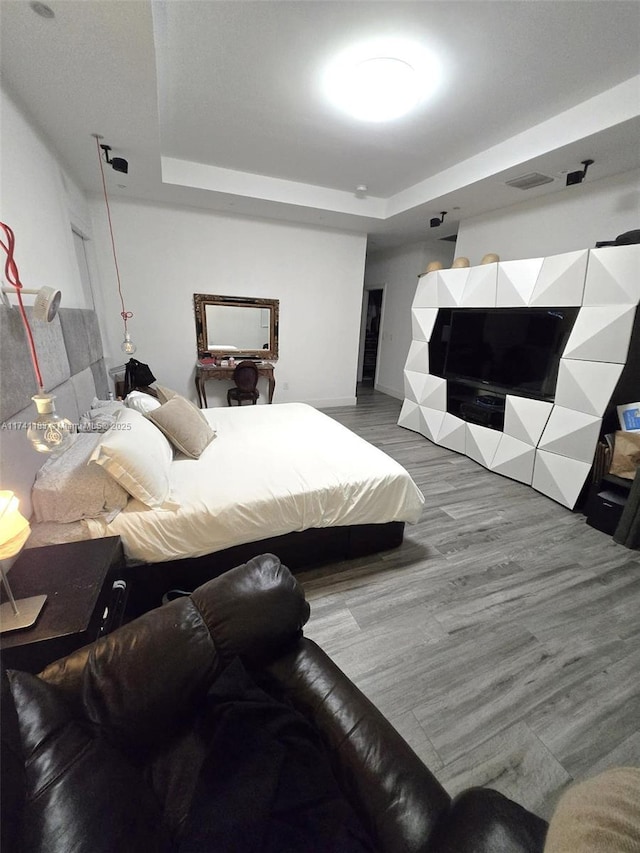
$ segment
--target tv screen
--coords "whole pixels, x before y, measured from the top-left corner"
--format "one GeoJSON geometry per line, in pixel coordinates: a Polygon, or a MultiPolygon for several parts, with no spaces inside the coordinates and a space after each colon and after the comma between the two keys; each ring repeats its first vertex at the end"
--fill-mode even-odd
{"type": "Polygon", "coordinates": [[[452,309],[443,371],[445,378],[477,382],[503,392],[512,392],[540,399],[553,399],[554,395],[560,358],[578,313],[578,308],[553,308],[452,309]]]}

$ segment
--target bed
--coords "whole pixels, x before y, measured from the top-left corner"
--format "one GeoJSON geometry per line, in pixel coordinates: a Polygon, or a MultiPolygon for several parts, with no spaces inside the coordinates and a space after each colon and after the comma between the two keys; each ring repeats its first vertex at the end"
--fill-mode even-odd
{"type": "MultiPolygon", "coordinates": [[[[341,560],[394,547],[402,542],[404,524],[418,521],[424,498],[402,466],[328,416],[302,403],[207,409],[202,414],[217,435],[197,460],[173,453],[169,469],[169,500],[154,509],[127,495],[115,512],[88,518],[34,523],[30,545],[35,545],[120,535],[136,587],[149,593],[147,607],[158,602],[158,594],[171,587],[191,588],[255,554],[272,551],[294,570],[329,561],[341,560]]],[[[43,335],[50,365],[48,385],[62,400],[61,410],[73,420],[98,397],[106,397],[106,376],[95,315],[89,311],[69,309],[62,314],[62,325],[54,324],[43,335]]],[[[14,431],[2,447],[4,462],[10,457],[13,472],[19,472],[23,482],[6,482],[22,497],[25,510],[29,505],[29,489],[43,456],[33,453],[24,435],[14,431]]],[[[27,420],[28,386],[23,391],[21,377],[16,374],[5,398],[5,416],[27,420]]],[[[74,480],[66,480],[63,494],[77,491],[76,504],[86,499],[74,480]]],[[[17,334],[13,341],[13,350],[22,345],[17,334]]],[[[4,323],[15,327],[12,317],[4,317],[4,323]]],[[[18,359],[28,368],[28,359],[18,359]]]]}
{"type": "Polygon", "coordinates": [[[119,535],[129,560],[151,563],[198,557],[239,545],[308,529],[418,521],[424,498],[404,468],[391,458],[326,415],[305,404],[288,404],[207,409],[203,413],[217,435],[196,461],[179,454],[170,465],[171,500],[177,503],[176,508],[153,510],[133,498],[111,523],[99,518],[86,520],[91,538],[119,535]]]}

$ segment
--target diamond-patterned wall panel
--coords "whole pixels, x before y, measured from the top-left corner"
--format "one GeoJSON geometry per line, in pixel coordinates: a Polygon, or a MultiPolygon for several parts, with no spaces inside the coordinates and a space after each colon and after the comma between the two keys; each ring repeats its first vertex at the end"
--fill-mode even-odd
{"type": "Polygon", "coordinates": [[[438,307],[459,307],[469,274],[470,268],[465,268],[442,270],[438,272],[438,307]]]}
{"type": "Polygon", "coordinates": [[[608,247],[590,250],[583,304],[589,306],[620,304],[637,304],[640,299],[640,243],[628,246],[608,247]]]}
{"type": "Polygon", "coordinates": [[[553,408],[552,403],[507,395],[505,410],[504,433],[509,435],[533,447],[537,445],[553,408]]]}
{"type": "Polygon", "coordinates": [[[502,436],[501,432],[476,424],[467,423],[467,431],[465,449],[466,455],[486,467],[490,467],[502,436]]]}
{"type": "Polygon", "coordinates": [[[562,358],[560,362],[555,399],[556,405],[600,417],[604,415],[607,406],[623,369],[623,365],[562,358]]]}
{"type": "Polygon", "coordinates": [[[437,439],[438,444],[463,454],[465,453],[466,433],[466,422],[453,415],[445,413],[443,420],[437,439]]]}
{"type": "Polygon", "coordinates": [[[446,411],[447,401],[447,385],[446,380],[432,375],[428,375],[425,380],[421,396],[418,401],[421,405],[441,411],[446,411]]]}
{"type": "Polygon", "coordinates": [[[533,474],[535,455],[535,448],[528,444],[507,434],[500,434],[500,441],[497,448],[490,466],[491,470],[518,481],[531,485],[533,474]]]}
{"type": "Polygon", "coordinates": [[[498,263],[497,292],[497,298],[496,303],[497,307],[520,307],[528,305],[543,263],[543,258],[530,259],[502,262],[498,263]]]}
{"type": "Polygon", "coordinates": [[[562,356],[566,358],[624,364],[626,360],[636,308],[635,305],[612,305],[581,308],[562,356]]]}
{"type": "Polygon", "coordinates": [[[538,448],[587,463],[592,464],[601,425],[602,418],[564,408],[556,405],[553,409],[538,445],[538,448]]]}
{"type": "Polygon", "coordinates": [[[410,347],[405,366],[405,370],[420,372],[426,374],[429,372],[429,347],[428,343],[421,341],[412,341],[410,347]]]}
{"type": "Polygon", "coordinates": [[[430,307],[433,308],[438,307],[438,272],[434,271],[420,276],[419,275],[417,287],[412,306],[412,308],[430,307]]]}
{"type": "Polygon", "coordinates": [[[440,432],[445,415],[444,411],[432,409],[424,406],[420,406],[421,418],[421,427],[419,431],[427,438],[435,443],[437,440],[437,436],[440,432]]]}
{"type": "Polygon", "coordinates": [[[419,406],[415,403],[407,399],[405,399],[399,416],[398,425],[414,431],[418,432],[421,424],[421,420],[419,406]]]}
{"type": "Polygon", "coordinates": [[[578,306],[582,304],[588,258],[589,254],[588,250],[566,253],[544,258],[529,304],[533,306],[547,307],[560,306],[578,306]]]}
{"type": "Polygon", "coordinates": [[[532,484],[535,489],[573,510],[582,488],[591,469],[591,463],[586,463],[542,450],[536,451],[532,484]]]}
{"type": "Polygon", "coordinates": [[[405,398],[416,403],[420,400],[423,394],[425,381],[426,381],[428,374],[418,372],[409,370],[404,370],[404,382],[405,398]]]}
{"type": "Polygon", "coordinates": [[[491,263],[470,268],[460,303],[461,307],[495,307],[497,295],[497,277],[498,263],[491,263]]]}
{"type": "Polygon", "coordinates": [[[438,313],[438,308],[412,308],[412,336],[414,341],[422,341],[429,342],[438,313]]]}

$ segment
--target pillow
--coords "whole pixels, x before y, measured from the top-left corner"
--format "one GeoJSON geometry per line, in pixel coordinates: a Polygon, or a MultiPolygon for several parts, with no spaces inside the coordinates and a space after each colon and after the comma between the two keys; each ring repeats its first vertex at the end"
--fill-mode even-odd
{"type": "Polygon", "coordinates": [[[91,410],[96,410],[98,409],[103,410],[112,414],[116,414],[123,408],[124,404],[122,400],[101,400],[95,397],[94,397],[91,404],[91,410]]]}
{"type": "Polygon", "coordinates": [[[26,790],[22,810],[25,850],[52,853],[90,850],[94,853],[131,853],[142,850],[152,853],[168,853],[172,848],[159,805],[141,771],[103,738],[94,734],[85,720],[75,715],[58,688],[29,673],[13,671],[8,674],[11,695],[3,698],[3,703],[11,700],[17,712],[23,755],[23,777],[26,790]]]}
{"type": "Polygon", "coordinates": [[[173,456],[171,445],[160,431],[139,412],[123,407],[113,428],[103,435],[90,459],[99,465],[131,495],[146,505],[153,508],[176,508],[177,504],[168,500],[170,491],[169,478],[169,471],[173,456]]]}
{"type": "Polygon", "coordinates": [[[91,409],[81,415],[79,423],[79,430],[82,432],[105,432],[115,424],[118,414],[124,406],[123,401],[105,400],[98,400],[98,398],[94,398],[91,405],[91,409]]]}
{"type": "Polygon", "coordinates": [[[146,417],[160,429],[169,440],[179,451],[192,458],[197,459],[216,436],[214,432],[200,411],[191,402],[180,396],[176,395],[158,408],[147,413],[146,417]]]}
{"type": "Polygon", "coordinates": [[[159,385],[155,385],[155,389],[157,392],[160,403],[166,403],[170,399],[176,396],[180,396],[177,392],[171,389],[159,385]]]}
{"type": "Polygon", "coordinates": [[[135,410],[145,415],[149,412],[160,407],[161,404],[159,400],[152,396],[146,393],[134,390],[128,394],[124,402],[125,406],[135,410]]]}
{"type": "Polygon", "coordinates": [[[544,849],[545,853],[602,853],[606,851],[635,851],[640,849],[640,767],[616,767],[570,787],[562,796],[551,818],[544,849]]]}
{"type": "Polygon", "coordinates": [[[105,515],[107,521],[111,521],[128,502],[129,494],[99,466],[89,461],[100,439],[101,435],[79,433],[73,442],[62,454],[48,458],[37,473],[32,492],[32,503],[35,520],[39,522],[51,522],[68,523],[105,515]]]}

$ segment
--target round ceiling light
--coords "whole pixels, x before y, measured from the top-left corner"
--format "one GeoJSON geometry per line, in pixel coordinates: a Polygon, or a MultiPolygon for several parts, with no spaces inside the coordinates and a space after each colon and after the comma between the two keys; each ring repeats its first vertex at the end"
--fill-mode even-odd
{"type": "Polygon", "coordinates": [[[364,121],[379,122],[396,119],[408,113],[433,93],[439,82],[440,76],[439,64],[429,52],[414,43],[396,39],[372,42],[354,47],[342,53],[327,69],[324,79],[324,88],[327,95],[339,108],[356,118],[364,121]]]}

